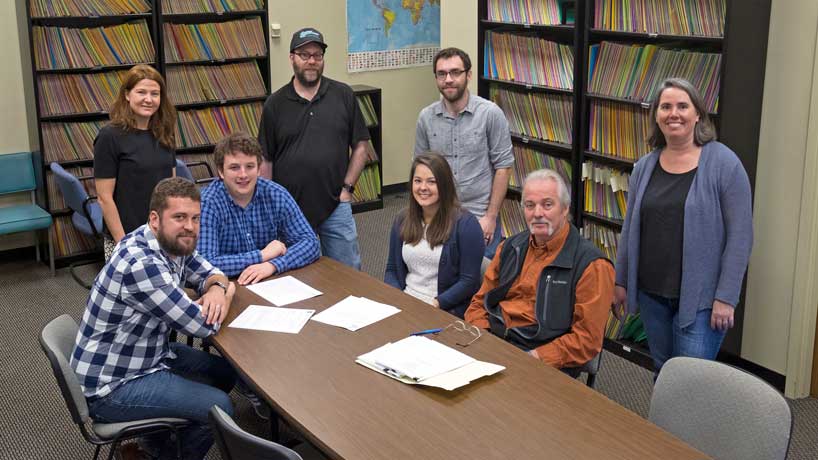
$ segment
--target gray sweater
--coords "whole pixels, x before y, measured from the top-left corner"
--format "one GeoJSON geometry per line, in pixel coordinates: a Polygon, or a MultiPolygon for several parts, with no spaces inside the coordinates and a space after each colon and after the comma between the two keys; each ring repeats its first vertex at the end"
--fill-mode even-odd
{"type": "MultiPolygon", "coordinates": [[[[698,311],[711,308],[716,299],[733,306],[737,304],[752,245],[752,198],[748,176],[736,154],[723,144],[713,141],[703,145],[697,172],[685,202],[683,238],[682,273],[679,304],[679,327],[685,327],[692,324],[698,311]]],[[[655,150],[636,163],[630,179],[627,211],[618,248],[616,268],[616,284],[627,288],[627,301],[629,313],[637,311],[637,279],[639,256],[641,202],[661,150],[655,150]]]]}

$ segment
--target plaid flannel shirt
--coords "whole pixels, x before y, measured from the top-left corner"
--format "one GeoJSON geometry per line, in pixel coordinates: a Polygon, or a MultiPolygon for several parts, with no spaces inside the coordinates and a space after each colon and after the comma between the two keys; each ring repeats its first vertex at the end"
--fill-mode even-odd
{"type": "Polygon", "coordinates": [[[208,277],[223,274],[197,253],[181,258],[174,258],[165,253],[148,225],[144,225],[125,236],[116,247],[113,254],[95,279],[80,326],[70,364],[76,373],[86,397],[95,398],[106,396],[120,385],[132,379],[168,368],[164,360],[176,358],[169,348],[169,331],[174,329],[191,336],[206,337],[216,332],[218,325],[206,325],[199,306],[188,297],[182,288],[186,285],[195,288],[200,295],[208,277]]]}
{"type": "Polygon", "coordinates": [[[245,209],[237,205],[230,196],[221,179],[211,183],[202,193],[201,233],[198,243],[198,249],[200,254],[230,277],[238,276],[247,266],[262,262],[261,250],[274,240],[279,240],[287,246],[286,254],[268,261],[276,267],[276,274],[308,265],[320,257],[320,247],[317,237],[293,198],[286,189],[270,180],[259,178],[252,199],[245,209]]]}

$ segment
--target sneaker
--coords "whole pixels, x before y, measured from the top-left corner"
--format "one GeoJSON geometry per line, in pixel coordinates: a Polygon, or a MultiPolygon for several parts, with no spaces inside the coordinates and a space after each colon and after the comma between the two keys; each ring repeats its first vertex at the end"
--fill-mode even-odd
{"type": "Polygon", "coordinates": [[[247,387],[245,383],[239,380],[235,387],[236,392],[250,403],[254,410],[257,416],[263,420],[270,420],[270,408],[260,397],[247,387]]]}

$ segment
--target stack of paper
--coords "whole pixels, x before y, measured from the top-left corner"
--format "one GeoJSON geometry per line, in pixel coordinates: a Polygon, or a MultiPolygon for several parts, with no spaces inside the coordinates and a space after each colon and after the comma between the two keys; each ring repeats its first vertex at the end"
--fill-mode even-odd
{"type": "Polygon", "coordinates": [[[503,366],[478,361],[454,349],[426,337],[411,336],[394,343],[390,343],[358,357],[357,363],[407,384],[419,384],[451,390],[461,387],[480,377],[491,375],[504,369],[503,366]]]}
{"type": "Polygon", "coordinates": [[[352,296],[348,297],[311,318],[315,321],[347,329],[351,331],[355,331],[400,312],[400,309],[393,306],[377,302],[367,298],[352,296]]]}

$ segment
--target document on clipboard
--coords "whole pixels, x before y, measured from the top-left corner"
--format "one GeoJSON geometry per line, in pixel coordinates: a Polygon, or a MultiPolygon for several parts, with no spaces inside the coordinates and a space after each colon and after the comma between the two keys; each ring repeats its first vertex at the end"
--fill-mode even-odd
{"type": "Polygon", "coordinates": [[[389,343],[358,357],[356,362],[375,371],[407,384],[417,384],[441,388],[450,391],[468,384],[472,381],[484,376],[492,375],[504,369],[504,366],[479,361],[443,344],[422,336],[411,336],[397,342],[389,343]]]}

